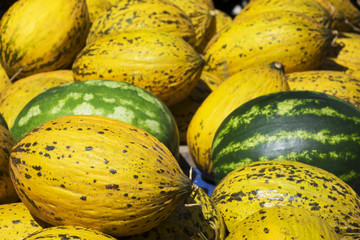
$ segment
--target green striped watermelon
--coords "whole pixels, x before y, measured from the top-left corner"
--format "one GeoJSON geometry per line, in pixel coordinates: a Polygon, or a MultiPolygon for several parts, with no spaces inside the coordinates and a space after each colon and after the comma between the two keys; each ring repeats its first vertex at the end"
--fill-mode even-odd
{"type": "Polygon", "coordinates": [[[215,179],[217,183],[229,172],[241,166],[255,161],[274,160],[289,160],[303,162],[326,170],[333,173],[346,182],[359,192],[360,187],[357,187],[360,177],[360,110],[351,104],[330,95],[311,91],[287,91],[264,95],[249,101],[239,107],[226,117],[216,132],[212,147],[212,157],[215,179]]]}
{"type": "Polygon", "coordinates": [[[136,126],[150,133],[163,143],[173,154],[177,159],[179,156],[179,132],[174,118],[167,106],[155,96],[149,92],[137,86],[124,82],[108,80],[86,80],[88,81],[73,82],[48,89],[35,97],[25,106],[16,118],[9,131],[17,141],[29,131],[41,124],[51,120],[62,116],[77,115],[94,115],[108,117],[120,120],[136,126]]]}

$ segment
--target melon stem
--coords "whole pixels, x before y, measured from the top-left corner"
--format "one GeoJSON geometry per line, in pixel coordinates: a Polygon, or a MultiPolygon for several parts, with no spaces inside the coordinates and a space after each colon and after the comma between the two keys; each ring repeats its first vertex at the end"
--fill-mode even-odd
{"type": "Polygon", "coordinates": [[[24,68],[23,67],[19,68],[19,70],[10,78],[10,82],[13,82],[16,77],[22,72],[24,68]]]}

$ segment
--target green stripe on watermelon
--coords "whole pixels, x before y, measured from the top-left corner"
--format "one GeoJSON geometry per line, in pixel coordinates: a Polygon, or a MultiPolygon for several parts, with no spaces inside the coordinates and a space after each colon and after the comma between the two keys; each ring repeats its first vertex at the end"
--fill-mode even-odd
{"type": "Polygon", "coordinates": [[[307,91],[289,91],[265,95],[254,99],[242,105],[235,110],[222,122],[215,135],[212,148],[212,157],[215,179],[217,183],[229,172],[241,166],[255,161],[276,160],[290,160],[303,162],[326,170],[336,175],[351,185],[355,189],[360,177],[360,110],[354,106],[338,98],[322,93],[307,91]]]}
{"type": "Polygon", "coordinates": [[[73,82],[48,89],[35,97],[24,107],[15,120],[10,130],[15,139],[18,140],[35,127],[43,123],[62,116],[79,115],[92,115],[103,116],[120,120],[137,126],[148,132],[160,140],[174,155],[177,159],[179,156],[179,135],[175,119],[165,104],[155,96],[149,92],[137,86],[124,82],[108,80],[90,80],[86,81],[73,82]]]}

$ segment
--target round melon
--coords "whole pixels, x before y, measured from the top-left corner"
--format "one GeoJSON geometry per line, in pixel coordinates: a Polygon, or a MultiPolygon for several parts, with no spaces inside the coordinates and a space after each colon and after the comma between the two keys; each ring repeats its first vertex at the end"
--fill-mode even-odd
{"type": "Polygon", "coordinates": [[[10,159],[10,167],[11,179],[20,198],[34,216],[51,225],[66,225],[81,226],[95,229],[116,237],[137,234],[147,231],[156,226],[169,216],[176,207],[183,203],[192,190],[192,182],[183,172],[174,156],[161,142],[150,134],[135,126],[115,119],[100,116],[86,115],[62,116],[45,123],[35,128],[17,142],[11,152],[10,159]]]}
{"type": "Polygon", "coordinates": [[[215,135],[212,147],[212,156],[215,179],[218,183],[227,173],[236,168],[255,161],[274,160],[289,160],[302,162],[319,167],[333,173],[349,184],[359,193],[360,173],[360,110],[353,105],[341,99],[323,93],[310,91],[288,91],[269,94],[258,97],[241,105],[231,113],[227,117],[220,125],[215,135]]]}
{"type": "Polygon", "coordinates": [[[178,160],[179,154],[179,135],[176,123],[171,113],[165,104],[152,94],[145,90],[134,85],[123,82],[107,80],[87,80],[89,81],[73,82],[57,86],[46,90],[34,97],[21,111],[16,118],[10,131],[16,140],[18,140],[31,130],[39,125],[51,120],[62,116],[79,115],[94,115],[108,117],[123,121],[136,126],[150,133],[164,144],[178,160]]]}

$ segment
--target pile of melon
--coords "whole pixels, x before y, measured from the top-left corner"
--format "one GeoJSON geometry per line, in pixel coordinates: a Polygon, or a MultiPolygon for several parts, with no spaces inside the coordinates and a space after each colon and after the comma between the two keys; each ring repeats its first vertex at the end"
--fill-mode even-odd
{"type": "Polygon", "coordinates": [[[60,239],[164,239],[233,240],[292,239],[305,240],[360,239],[360,5],[351,0],[250,0],[234,18],[218,9],[212,0],[18,0],[5,2],[9,5],[0,20],[0,237],[5,240],[60,239]]]}

